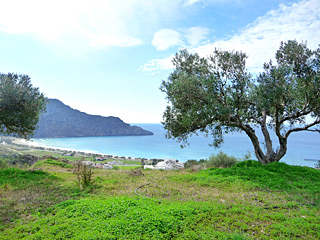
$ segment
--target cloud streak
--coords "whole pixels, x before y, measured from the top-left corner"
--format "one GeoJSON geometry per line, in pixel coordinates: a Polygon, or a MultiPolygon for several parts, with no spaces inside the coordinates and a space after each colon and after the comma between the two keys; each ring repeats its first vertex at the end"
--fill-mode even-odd
{"type": "Polygon", "coordinates": [[[180,33],[171,29],[162,29],[154,34],[154,37],[152,41],[152,45],[158,50],[165,50],[173,46],[177,46],[183,44],[182,37],[180,33]]]}
{"type": "Polygon", "coordinates": [[[152,41],[152,45],[158,50],[166,50],[172,47],[177,46],[183,46],[183,47],[187,46],[187,43],[192,47],[198,46],[202,41],[207,39],[207,37],[210,33],[210,29],[203,27],[191,27],[189,28],[183,29],[179,31],[178,31],[171,29],[162,29],[155,33],[152,41]]]}
{"type": "Polygon", "coordinates": [[[79,38],[80,42],[85,42],[87,46],[98,48],[113,47],[113,46],[124,47],[140,45],[144,42],[143,39],[147,27],[151,28],[166,19],[170,20],[175,17],[179,8],[184,1],[180,0],[176,1],[167,0],[157,1],[129,0],[122,1],[116,0],[93,0],[89,1],[75,0],[57,0],[53,1],[31,0],[16,0],[4,1],[1,1],[0,31],[12,34],[22,34],[38,38],[45,41],[57,44],[67,42],[70,37],[79,38]]]}
{"type": "MultiPolygon", "coordinates": [[[[196,52],[203,56],[207,56],[211,54],[215,48],[226,50],[239,50],[243,52],[246,52],[249,57],[247,61],[248,70],[256,73],[262,70],[263,63],[268,61],[274,58],[274,55],[279,46],[281,41],[286,41],[291,39],[295,39],[298,41],[308,41],[308,46],[311,48],[316,48],[319,43],[319,38],[315,37],[315,34],[319,32],[320,26],[320,1],[316,0],[305,0],[289,5],[280,5],[278,9],[270,11],[264,16],[260,17],[257,19],[238,34],[233,36],[228,39],[202,45],[198,47],[189,49],[192,52],[196,52]]],[[[173,65],[171,63],[172,56],[165,59],[159,59],[151,60],[139,69],[146,71],[156,71],[172,69],[173,65]],[[153,66],[150,68],[147,66],[153,66]]]]}

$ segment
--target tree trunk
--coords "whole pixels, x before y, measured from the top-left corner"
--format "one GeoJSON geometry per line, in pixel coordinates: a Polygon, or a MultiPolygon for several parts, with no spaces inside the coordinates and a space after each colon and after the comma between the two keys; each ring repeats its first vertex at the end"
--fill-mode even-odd
{"type": "Polygon", "coordinates": [[[246,133],[250,139],[253,145],[256,157],[258,161],[265,165],[272,162],[277,162],[286,154],[287,148],[287,140],[285,137],[279,138],[279,140],[280,148],[275,152],[273,151],[272,146],[272,142],[269,134],[266,128],[264,130],[262,127],[262,132],[263,132],[266,144],[267,149],[267,153],[264,153],[260,146],[259,140],[255,133],[255,131],[251,126],[247,125],[242,125],[241,127],[246,133]]]}
{"type": "Polygon", "coordinates": [[[258,161],[262,163],[264,165],[268,163],[266,159],[266,157],[260,146],[259,140],[256,135],[254,130],[251,126],[247,125],[242,125],[241,127],[246,133],[250,139],[254,147],[256,158],[257,156],[258,161]]]}
{"type": "Polygon", "coordinates": [[[261,130],[263,134],[267,150],[266,155],[265,153],[266,161],[267,163],[273,161],[274,157],[275,157],[275,153],[273,149],[272,142],[269,132],[267,128],[266,120],[267,114],[266,116],[266,111],[263,111],[263,118],[261,122],[260,121],[261,130]]]}

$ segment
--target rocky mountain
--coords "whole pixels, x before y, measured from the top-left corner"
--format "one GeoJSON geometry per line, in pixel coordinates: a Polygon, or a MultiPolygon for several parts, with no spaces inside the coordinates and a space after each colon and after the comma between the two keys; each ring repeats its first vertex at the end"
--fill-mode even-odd
{"type": "Polygon", "coordinates": [[[130,136],[153,135],[153,133],[136,126],[130,126],[129,124],[125,123],[118,117],[105,117],[94,115],[90,115],[72,108],[64,104],[60,101],[56,99],[49,99],[46,112],[41,115],[38,125],[39,127],[36,132],[32,137],[35,138],[81,137],[98,136],[130,136]]]}

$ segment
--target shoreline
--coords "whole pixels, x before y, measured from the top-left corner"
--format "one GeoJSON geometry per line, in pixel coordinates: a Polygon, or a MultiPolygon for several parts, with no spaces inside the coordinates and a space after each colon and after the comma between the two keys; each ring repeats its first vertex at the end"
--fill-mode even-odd
{"type": "Polygon", "coordinates": [[[89,151],[83,150],[79,150],[68,148],[54,147],[43,145],[40,144],[32,141],[33,140],[28,140],[20,138],[4,136],[0,137],[2,144],[6,144],[21,147],[27,147],[36,150],[45,151],[62,154],[62,155],[67,156],[90,157],[96,158],[100,157],[113,160],[127,160],[144,162],[145,161],[163,161],[166,159],[161,159],[153,158],[151,159],[140,157],[121,156],[99,153],[88,150],[89,151]]]}

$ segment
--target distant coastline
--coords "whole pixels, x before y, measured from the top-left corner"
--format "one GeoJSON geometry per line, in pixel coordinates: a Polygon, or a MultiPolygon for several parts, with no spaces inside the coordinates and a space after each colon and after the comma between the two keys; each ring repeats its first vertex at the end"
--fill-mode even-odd
{"type": "MultiPolygon", "coordinates": [[[[235,156],[240,159],[250,151],[252,159],[256,159],[255,158],[251,143],[248,137],[243,133],[236,133],[225,135],[225,142],[220,149],[216,149],[208,145],[212,142],[212,138],[208,138],[201,136],[192,136],[189,141],[190,145],[182,149],[180,148],[180,144],[171,139],[166,139],[164,133],[166,132],[161,124],[137,124],[137,125],[155,133],[151,136],[124,136],[102,137],[59,138],[37,139],[32,139],[31,143],[32,147],[43,147],[53,151],[65,151],[65,154],[87,154],[103,156],[120,157],[135,159],[176,159],[182,162],[190,160],[196,160],[207,159],[212,154],[217,154],[221,151],[229,155],[235,156]]],[[[288,142],[288,152],[281,161],[291,165],[307,166],[312,167],[316,166],[313,162],[305,161],[303,159],[319,159],[320,155],[320,135],[310,132],[301,132],[292,135],[288,142]]],[[[19,144],[26,144],[24,140],[19,144]]]]}
{"type": "Polygon", "coordinates": [[[94,151],[79,150],[68,148],[58,147],[54,147],[38,144],[38,143],[31,140],[21,139],[23,138],[10,137],[6,137],[2,136],[1,139],[1,143],[4,144],[12,145],[20,147],[25,147],[30,148],[36,150],[46,151],[61,154],[65,156],[91,157],[95,158],[98,157],[102,157],[107,159],[118,160],[124,160],[141,161],[152,160],[161,161],[166,159],[161,159],[153,158],[151,159],[139,157],[139,158],[127,156],[121,156],[99,153],[98,153],[94,151]]]}

